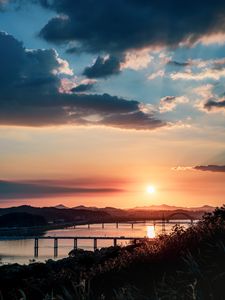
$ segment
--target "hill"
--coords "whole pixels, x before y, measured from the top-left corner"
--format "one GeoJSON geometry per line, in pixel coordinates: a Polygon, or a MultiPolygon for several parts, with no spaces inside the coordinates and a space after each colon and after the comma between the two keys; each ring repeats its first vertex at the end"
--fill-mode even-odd
{"type": "Polygon", "coordinates": [[[23,227],[42,226],[47,225],[47,221],[46,220],[43,216],[31,214],[23,212],[12,212],[14,213],[10,213],[0,216],[0,227],[23,227]]]}

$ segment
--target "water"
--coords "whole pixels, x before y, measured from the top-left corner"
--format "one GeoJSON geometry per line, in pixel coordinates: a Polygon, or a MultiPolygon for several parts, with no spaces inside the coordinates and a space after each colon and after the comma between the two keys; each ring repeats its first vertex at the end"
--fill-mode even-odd
{"type": "MultiPolygon", "coordinates": [[[[92,224],[89,230],[86,225],[80,225],[75,228],[52,230],[46,232],[45,236],[77,236],[75,237],[84,236],[108,236],[113,237],[117,236],[134,237],[154,237],[154,235],[162,234],[162,225],[157,223],[154,227],[151,222],[144,224],[142,223],[138,224],[134,224],[133,229],[131,224],[120,224],[117,229],[115,223],[111,224],[105,224],[103,229],[101,224],[92,224]]],[[[1,264],[14,263],[26,264],[30,262],[34,259],[34,239],[20,239],[16,240],[0,240],[0,252],[1,264]]],[[[45,261],[48,259],[54,259],[54,240],[39,240],[39,257],[34,260],[39,261],[45,261]]],[[[58,259],[68,256],[69,251],[73,250],[73,240],[62,240],[58,239],[58,259]]],[[[93,250],[93,240],[78,240],[78,247],[87,250],[93,250]]],[[[113,240],[98,240],[98,248],[112,246],[113,244],[113,240]]],[[[166,232],[170,232],[174,224],[165,223],[166,232]]],[[[130,243],[128,241],[119,241],[118,239],[117,243],[122,245],[130,243]]],[[[189,226],[188,222],[187,224],[183,225],[185,228],[189,226]]],[[[175,220],[179,224],[182,220],[175,220]]]]}

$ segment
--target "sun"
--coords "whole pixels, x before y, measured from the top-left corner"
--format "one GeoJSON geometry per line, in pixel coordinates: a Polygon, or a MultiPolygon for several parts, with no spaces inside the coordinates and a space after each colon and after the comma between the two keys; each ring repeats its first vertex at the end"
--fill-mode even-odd
{"type": "Polygon", "coordinates": [[[147,190],[146,188],[147,193],[152,194],[154,194],[156,190],[154,186],[152,185],[147,186],[147,190]]]}

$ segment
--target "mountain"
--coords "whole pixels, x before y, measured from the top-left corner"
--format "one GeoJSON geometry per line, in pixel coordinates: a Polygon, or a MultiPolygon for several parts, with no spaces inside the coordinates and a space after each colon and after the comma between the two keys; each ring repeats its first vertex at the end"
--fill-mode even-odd
{"type": "Polygon", "coordinates": [[[215,208],[215,207],[210,206],[206,205],[199,207],[186,207],[172,206],[164,204],[160,205],[153,205],[140,207],[136,207],[131,209],[129,209],[129,211],[138,210],[144,210],[161,211],[172,211],[177,210],[194,211],[199,211],[210,212],[216,209],[215,208]]]}
{"type": "Polygon", "coordinates": [[[66,205],[60,204],[53,207],[56,207],[54,208],[61,209],[68,209],[68,207],[64,206],[66,205]]]}
{"type": "Polygon", "coordinates": [[[78,210],[76,209],[80,209],[92,211],[96,211],[105,212],[109,214],[114,217],[125,217],[127,215],[127,211],[123,209],[120,209],[112,207],[106,207],[102,208],[94,207],[88,207],[81,205],[79,206],[73,207],[73,209],[78,210]]]}
{"type": "Polygon", "coordinates": [[[55,207],[34,207],[26,205],[21,206],[6,208],[0,208],[0,216],[11,213],[27,213],[35,215],[43,216],[47,221],[53,223],[74,222],[78,221],[79,222],[92,222],[103,221],[111,217],[107,212],[101,211],[94,211],[82,209],[78,209],[76,210],[69,208],[63,208],[59,209],[55,207]]]}

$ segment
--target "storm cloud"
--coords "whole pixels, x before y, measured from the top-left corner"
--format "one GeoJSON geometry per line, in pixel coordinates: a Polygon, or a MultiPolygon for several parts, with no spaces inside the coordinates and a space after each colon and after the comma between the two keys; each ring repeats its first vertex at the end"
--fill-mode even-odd
{"type": "Polygon", "coordinates": [[[83,73],[83,75],[84,75],[89,78],[106,78],[114,74],[119,74],[120,72],[120,64],[122,60],[114,56],[110,56],[106,58],[99,56],[98,57],[93,65],[89,67],[86,67],[83,73]]]}
{"type": "Polygon", "coordinates": [[[152,114],[141,112],[141,102],[134,100],[128,100],[107,94],[100,95],[96,94],[68,93],[60,91],[62,76],[72,77],[72,72],[67,61],[61,59],[55,50],[51,49],[26,50],[23,45],[12,36],[1,31],[0,39],[0,125],[15,125],[38,126],[45,126],[66,124],[77,125],[87,125],[108,126],[120,128],[139,129],[144,129],[149,130],[167,125],[159,120],[152,114]]]}
{"type": "Polygon", "coordinates": [[[54,0],[50,1],[44,0],[35,0],[43,6],[50,9],[55,10],[58,15],[50,20],[40,31],[40,36],[49,41],[56,43],[64,43],[70,41],[76,41],[76,47],[86,51],[99,53],[102,52],[109,53],[124,52],[131,49],[139,49],[151,46],[163,46],[176,47],[182,42],[191,45],[195,43],[204,36],[212,35],[221,32],[225,32],[225,23],[224,19],[225,11],[225,4],[223,0],[209,1],[196,1],[192,0],[184,2],[174,0],[167,2],[161,0],[157,1],[151,0],[111,0],[107,1],[101,0],[97,1],[87,0],[54,0]]]}

